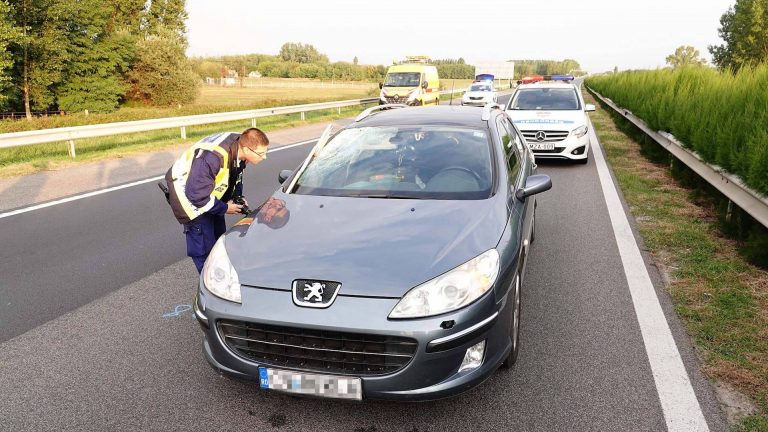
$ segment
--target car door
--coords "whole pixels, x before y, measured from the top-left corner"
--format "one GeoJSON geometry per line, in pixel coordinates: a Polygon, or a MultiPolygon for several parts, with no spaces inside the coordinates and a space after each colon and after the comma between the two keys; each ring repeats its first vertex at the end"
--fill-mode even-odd
{"type": "MultiPolygon", "coordinates": [[[[525,185],[525,179],[530,175],[533,168],[530,156],[526,153],[527,147],[524,143],[523,139],[505,113],[497,117],[497,126],[505,152],[505,158],[510,190],[515,191],[525,185]]],[[[526,198],[522,201],[516,198],[509,199],[509,204],[511,212],[511,223],[516,225],[516,232],[520,233],[519,241],[521,245],[521,262],[519,267],[522,279],[524,272],[532,232],[532,226],[535,201],[535,196],[526,198]]]]}

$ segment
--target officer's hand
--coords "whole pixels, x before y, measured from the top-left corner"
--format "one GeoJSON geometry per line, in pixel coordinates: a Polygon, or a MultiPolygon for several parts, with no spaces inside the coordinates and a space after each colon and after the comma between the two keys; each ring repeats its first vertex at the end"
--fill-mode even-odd
{"type": "Polygon", "coordinates": [[[228,207],[226,213],[229,214],[236,214],[240,213],[243,206],[238,204],[234,204],[231,200],[227,203],[228,207]]]}

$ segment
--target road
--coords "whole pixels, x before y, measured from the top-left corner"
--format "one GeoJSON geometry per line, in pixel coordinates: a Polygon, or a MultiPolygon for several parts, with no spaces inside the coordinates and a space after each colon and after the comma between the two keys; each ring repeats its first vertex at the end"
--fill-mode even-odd
{"type": "MultiPolygon", "coordinates": [[[[206,363],[201,352],[201,333],[189,309],[197,278],[191,261],[184,258],[183,234],[153,182],[0,220],[0,342],[1,430],[238,430],[439,431],[468,430],[667,431],[667,423],[632,299],[593,156],[587,165],[540,164],[540,172],[552,176],[553,189],[540,196],[535,243],[532,247],[522,300],[521,353],[513,371],[499,371],[478,388],[452,399],[416,404],[366,402],[357,403],[297,398],[259,390],[257,384],[234,381],[218,375],[206,363]]],[[[697,361],[653,266],[646,264],[697,399],[711,431],[728,430],[709,383],[699,372],[697,361]]],[[[312,144],[270,153],[268,160],[245,173],[246,190],[251,203],[265,199],[278,185],[276,178],[280,169],[296,167],[312,144]]]]}

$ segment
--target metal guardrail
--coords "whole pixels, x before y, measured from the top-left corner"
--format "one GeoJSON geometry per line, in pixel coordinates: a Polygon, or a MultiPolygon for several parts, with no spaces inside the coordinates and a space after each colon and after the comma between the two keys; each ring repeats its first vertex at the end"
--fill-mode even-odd
{"type": "Polygon", "coordinates": [[[654,131],[641,119],[637,117],[628,110],[618,106],[611,100],[601,95],[593,89],[586,87],[592,94],[636,126],[718,190],[730,200],[729,209],[732,203],[737,205],[764,226],[768,228],[768,199],[747,186],[740,178],[727,172],[720,167],[712,165],[706,162],[696,153],[686,148],[670,134],[662,131],[654,131]]]}
{"type": "MultiPolygon", "coordinates": [[[[53,142],[66,142],[70,156],[75,157],[75,140],[82,139],[166,129],[180,128],[180,135],[182,139],[186,139],[186,127],[190,126],[251,119],[255,128],[257,118],[275,115],[301,113],[301,119],[305,120],[305,113],[309,111],[337,108],[352,106],[378,102],[379,97],[298,105],[229,112],[164,118],[144,120],[47,129],[0,134],[0,149],[53,142]]],[[[464,89],[440,92],[440,94],[462,93],[464,89]]]]}

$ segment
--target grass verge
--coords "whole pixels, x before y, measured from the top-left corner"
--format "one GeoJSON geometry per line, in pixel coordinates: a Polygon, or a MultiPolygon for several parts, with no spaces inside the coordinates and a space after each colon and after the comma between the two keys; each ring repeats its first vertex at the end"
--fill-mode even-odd
{"type": "MultiPolygon", "coordinates": [[[[118,158],[136,154],[155,151],[185,143],[194,142],[208,135],[225,130],[240,131],[251,126],[250,120],[187,127],[187,139],[181,139],[178,128],[156,131],[80,140],[76,142],[76,158],[72,158],[68,155],[65,143],[51,143],[5,149],[0,149],[0,177],[7,177],[25,175],[44,170],[60,169],[68,166],[106,159],[118,158]]],[[[300,113],[259,118],[256,126],[265,131],[294,127],[310,123],[314,123],[348,117],[358,114],[363,108],[362,106],[342,108],[340,113],[335,109],[312,111],[306,112],[305,121],[300,120],[300,113]]]]}
{"type": "MultiPolygon", "coordinates": [[[[738,252],[738,243],[721,235],[713,202],[677,183],[670,173],[669,165],[652,162],[642,155],[640,145],[622,131],[621,119],[610,115],[610,108],[604,107],[591,116],[596,131],[646,245],[667,280],[666,288],[672,297],[677,312],[695,342],[705,373],[713,380],[724,382],[749,398],[753,404],[732,418],[735,431],[768,431],[768,273],[748,263],[738,252]]],[[[584,93],[588,103],[595,103],[590,94],[584,93]]]]}

